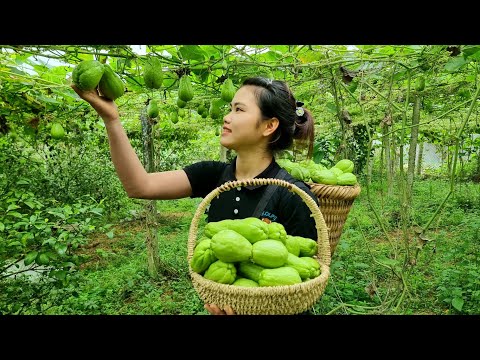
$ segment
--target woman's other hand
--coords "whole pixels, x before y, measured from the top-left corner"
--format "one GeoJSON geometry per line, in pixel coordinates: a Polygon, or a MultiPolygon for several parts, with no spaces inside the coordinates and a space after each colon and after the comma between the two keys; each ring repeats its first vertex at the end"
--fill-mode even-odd
{"type": "Polygon", "coordinates": [[[204,306],[207,311],[211,313],[209,314],[216,315],[235,315],[235,313],[232,308],[228,305],[226,305],[224,309],[222,309],[216,305],[214,304],[205,304],[204,306]]]}

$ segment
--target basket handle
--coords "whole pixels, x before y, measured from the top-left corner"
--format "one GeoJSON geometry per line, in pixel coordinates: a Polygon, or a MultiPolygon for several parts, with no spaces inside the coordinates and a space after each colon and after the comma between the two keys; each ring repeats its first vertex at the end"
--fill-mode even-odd
{"type": "Polygon", "coordinates": [[[327,227],[323,216],[314,200],[303,190],[296,185],[281,179],[271,178],[254,178],[227,182],[216,188],[204,197],[198,206],[194,215],[190,226],[188,244],[188,249],[187,258],[189,262],[192,257],[196,242],[199,222],[201,217],[209,203],[216,197],[220,195],[220,193],[234,189],[238,187],[266,185],[272,184],[275,185],[285,187],[290,191],[300,196],[303,201],[309,208],[315,221],[317,232],[317,237],[318,251],[317,256],[320,262],[330,267],[331,258],[327,227]]]}

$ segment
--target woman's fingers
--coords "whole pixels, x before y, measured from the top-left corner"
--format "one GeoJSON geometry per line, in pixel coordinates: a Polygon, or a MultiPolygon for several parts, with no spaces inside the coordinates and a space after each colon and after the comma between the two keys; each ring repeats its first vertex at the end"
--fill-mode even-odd
{"type": "Polygon", "coordinates": [[[116,119],[119,117],[118,110],[116,105],[114,101],[103,96],[99,95],[97,89],[87,90],[82,90],[78,88],[74,83],[70,85],[79,96],[81,98],[90,104],[97,112],[104,121],[108,121],[116,119]]]}
{"type": "Polygon", "coordinates": [[[206,310],[210,312],[213,315],[224,315],[224,312],[217,306],[213,304],[205,304],[204,306],[206,310]]]}
{"type": "Polygon", "coordinates": [[[91,102],[100,97],[96,89],[87,91],[79,89],[76,85],[72,83],[71,86],[76,93],[83,99],[89,102],[91,102]]]}
{"type": "Polygon", "coordinates": [[[229,315],[235,315],[235,313],[233,309],[230,307],[232,306],[226,305],[224,309],[226,314],[229,315]]]}
{"type": "Polygon", "coordinates": [[[204,306],[206,310],[210,312],[213,315],[235,315],[235,313],[231,307],[232,306],[226,305],[224,310],[223,310],[216,305],[214,304],[205,304],[204,306]]]}

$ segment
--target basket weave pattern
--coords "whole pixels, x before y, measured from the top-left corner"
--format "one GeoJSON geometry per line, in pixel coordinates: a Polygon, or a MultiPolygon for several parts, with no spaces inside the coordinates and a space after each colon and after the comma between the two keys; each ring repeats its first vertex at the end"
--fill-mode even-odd
{"type": "Polygon", "coordinates": [[[192,284],[202,300],[206,303],[215,304],[222,308],[226,305],[230,305],[236,314],[257,315],[277,315],[298,314],[311,308],[323,294],[330,275],[330,264],[331,258],[327,227],[324,218],[317,205],[309,195],[297,186],[283,180],[270,178],[257,178],[235,181],[230,181],[218,187],[209,193],[198,206],[191,222],[187,247],[187,257],[192,284]],[[190,263],[195,247],[198,234],[198,224],[209,203],[222,192],[231,190],[241,186],[269,185],[270,184],[285,187],[300,196],[311,211],[316,224],[318,251],[316,258],[320,265],[321,274],[316,278],[297,284],[285,286],[257,287],[246,287],[222,284],[205,278],[191,269],[190,263]]]}
{"type": "Polygon", "coordinates": [[[322,213],[328,228],[329,239],[332,257],[339,242],[342,231],[348,215],[355,199],[360,193],[361,189],[359,185],[349,186],[330,185],[314,183],[307,183],[311,187],[311,191],[318,197],[320,210],[322,213]]]}

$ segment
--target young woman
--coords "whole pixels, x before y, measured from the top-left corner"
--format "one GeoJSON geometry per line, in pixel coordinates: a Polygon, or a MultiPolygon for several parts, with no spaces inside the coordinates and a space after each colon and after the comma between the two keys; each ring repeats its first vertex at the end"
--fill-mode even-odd
{"type": "MultiPolygon", "coordinates": [[[[202,161],[187,166],[180,170],[147,173],[131,145],[119,119],[119,114],[115,103],[99,95],[96,90],[83,91],[72,85],[77,94],[94,108],[105,123],[108,136],[112,160],[120,180],[129,197],[145,199],[175,199],[189,197],[203,197],[226,181],[254,178],[274,178],[281,174],[284,180],[293,183],[306,192],[318,203],[317,199],[304,182],[294,179],[289,173],[280,172],[280,167],[275,160],[275,155],[280,151],[291,148],[294,139],[307,142],[310,154],[313,146],[314,124],[311,113],[296,101],[286,82],[258,77],[253,77],[245,80],[237,91],[230,105],[230,111],[225,117],[220,143],[225,147],[235,151],[236,158],[230,163],[215,161],[202,161]]],[[[265,221],[275,221],[282,224],[288,234],[317,239],[316,225],[310,210],[299,196],[289,191],[286,187],[262,185],[258,186],[241,187],[224,192],[210,203],[207,221],[217,221],[225,219],[241,219],[255,215],[265,221]],[[266,190],[273,187],[275,191],[262,198],[266,190]]],[[[234,314],[230,306],[222,309],[213,304],[206,304],[205,308],[212,314],[234,314]]]]}

